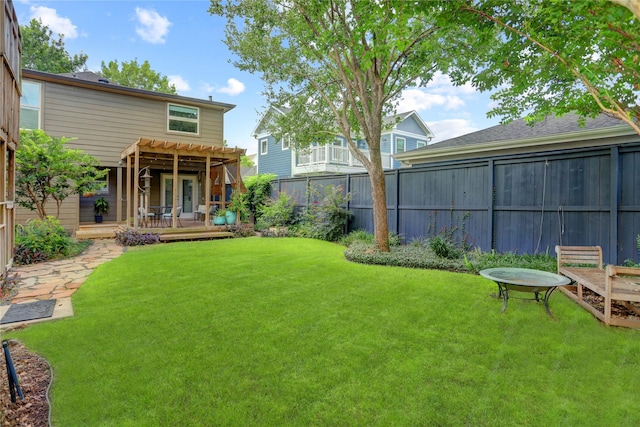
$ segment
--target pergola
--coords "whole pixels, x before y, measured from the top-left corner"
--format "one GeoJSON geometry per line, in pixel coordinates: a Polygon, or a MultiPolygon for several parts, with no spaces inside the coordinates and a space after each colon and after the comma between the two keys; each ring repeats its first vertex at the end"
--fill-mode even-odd
{"type": "MultiPolygon", "coordinates": [[[[236,189],[240,191],[246,191],[240,175],[240,157],[246,153],[245,149],[216,146],[212,145],[169,141],[163,140],[141,138],[121,152],[121,159],[126,161],[126,218],[134,218],[134,229],[139,229],[139,209],[141,192],[145,197],[145,202],[148,206],[148,188],[142,191],[139,184],[140,172],[147,168],[147,172],[151,169],[159,169],[172,170],[174,183],[178,183],[178,173],[186,171],[204,173],[206,202],[205,226],[209,228],[209,207],[213,204],[217,204],[224,208],[226,201],[226,176],[228,172],[232,179],[232,186],[235,182],[236,189]],[[211,202],[213,172],[220,188],[220,201],[211,202]]],[[[173,184],[172,206],[178,206],[178,186],[173,184]]],[[[172,228],[177,228],[177,211],[173,208],[172,228]]]]}

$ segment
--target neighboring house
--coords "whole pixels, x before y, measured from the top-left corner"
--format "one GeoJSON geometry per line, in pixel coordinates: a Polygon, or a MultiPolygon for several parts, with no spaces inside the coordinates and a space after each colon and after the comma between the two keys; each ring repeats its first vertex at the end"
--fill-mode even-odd
{"type": "Polygon", "coordinates": [[[618,119],[603,115],[587,120],[583,127],[579,125],[578,116],[574,114],[567,114],[561,117],[549,117],[545,121],[527,124],[523,118],[504,125],[499,125],[436,143],[417,149],[394,155],[394,158],[406,166],[411,166],[437,162],[474,159],[517,154],[544,152],[552,150],[595,147],[640,140],[639,136],[627,125],[618,119]]]}
{"type": "MultiPolygon", "coordinates": [[[[289,110],[284,108],[271,107],[258,124],[252,133],[258,143],[258,173],[274,173],[279,178],[321,174],[339,174],[365,172],[364,168],[349,150],[347,142],[343,136],[337,135],[334,143],[323,145],[313,145],[304,149],[296,149],[294,141],[289,138],[280,141],[275,139],[268,129],[269,122],[274,114],[287,114],[289,110]]],[[[394,160],[391,155],[426,146],[434,136],[431,131],[415,111],[412,111],[384,118],[384,129],[381,136],[381,146],[383,169],[392,169],[400,167],[400,162],[394,160]]],[[[363,152],[368,153],[367,144],[362,138],[355,142],[363,152]]]]}
{"type": "Polygon", "coordinates": [[[19,25],[12,1],[2,1],[2,16],[0,20],[0,28],[3,36],[0,40],[0,52],[2,59],[1,76],[2,90],[0,90],[0,274],[4,274],[11,266],[13,258],[15,216],[14,212],[15,190],[15,151],[19,142],[19,103],[21,91],[20,85],[21,59],[21,43],[19,25]]]}
{"type": "MultiPolygon", "coordinates": [[[[213,101],[160,93],[120,86],[89,72],[60,75],[24,69],[20,127],[28,129],[41,129],[53,136],[75,138],[66,144],[68,148],[80,149],[98,159],[110,171],[101,190],[92,195],[70,197],[64,201],[59,219],[65,228],[75,230],[82,224],[94,222],[93,202],[99,197],[104,197],[110,203],[110,210],[105,216],[106,222],[121,223],[137,216],[138,206],[171,206],[175,200],[182,208],[183,218],[193,216],[199,205],[205,203],[208,187],[211,193],[210,200],[219,200],[220,178],[224,174],[223,165],[231,175],[240,177],[233,172],[243,151],[224,147],[223,136],[224,114],[236,106],[213,101]],[[151,176],[144,187],[143,175],[151,176]],[[205,181],[208,175],[211,181],[210,187],[205,181]],[[172,184],[177,176],[177,186],[172,184]]],[[[35,215],[25,209],[18,209],[18,220],[24,221],[35,215]]]]}

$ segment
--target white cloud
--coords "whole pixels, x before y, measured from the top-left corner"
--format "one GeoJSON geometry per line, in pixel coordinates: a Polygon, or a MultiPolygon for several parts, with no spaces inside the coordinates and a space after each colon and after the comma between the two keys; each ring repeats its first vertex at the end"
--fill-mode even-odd
{"type": "Polygon", "coordinates": [[[431,122],[427,122],[427,126],[431,129],[436,136],[432,142],[438,142],[477,131],[481,129],[474,126],[470,120],[462,119],[447,119],[445,120],[431,122]]]}
{"type": "Polygon", "coordinates": [[[174,85],[179,94],[181,92],[186,92],[190,90],[190,87],[187,81],[182,78],[181,76],[177,75],[168,76],[169,84],[174,85]]]}
{"type": "Polygon", "coordinates": [[[230,78],[227,82],[227,86],[220,88],[215,91],[226,94],[232,96],[237,95],[245,91],[245,85],[241,82],[234,78],[230,78]]]}
{"type": "Polygon", "coordinates": [[[214,92],[215,91],[215,87],[207,83],[202,83],[201,86],[200,90],[205,93],[209,94],[214,92]]]}
{"type": "Polygon", "coordinates": [[[169,28],[173,24],[165,17],[161,16],[155,11],[151,9],[145,9],[138,7],[135,9],[137,20],[140,25],[136,27],[136,33],[145,41],[155,44],[161,44],[165,43],[169,28]]]}
{"type": "Polygon", "coordinates": [[[30,19],[34,19],[39,20],[53,32],[63,36],[67,39],[74,39],[78,37],[77,26],[73,24],[69,18],[62,17],[58,15],[56,10],[54,9],[43,6],[30,6],[31,15],[30,19]]]}
{"type": "Polygon", "coordinates": [[[414,88],[403,91],[398,107],[398,112],[413,111],[411,110],[420,111],[428,110],[433,107],[442,106],[447,110],[453,110],[464,106],[465,102],[459,97],[455,95],[446,95],[430,93],[423,89],[414,88]]]}

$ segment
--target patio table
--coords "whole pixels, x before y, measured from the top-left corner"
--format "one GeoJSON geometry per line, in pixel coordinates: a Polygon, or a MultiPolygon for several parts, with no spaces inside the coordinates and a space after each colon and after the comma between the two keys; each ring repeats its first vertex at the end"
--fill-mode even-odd
{"type": "Polygon", "coordinates": [[[542,301],[548,314],[553,317],[549,307],[549,298],[553,291],[559,286],[567,285],[571,283],[570,279],[564,276],[540,270],[520,268],[493,268],[480,271],[480,275],[486,278],[494,281],[498,285],[499,293],[498,297],[502,297],[503,301],[502,312],[506,310],[509,298],[509,291],[529,292],[534,294],[535,301],[540,302],[540,294],[544,292],[544,296],[542,301]]]}

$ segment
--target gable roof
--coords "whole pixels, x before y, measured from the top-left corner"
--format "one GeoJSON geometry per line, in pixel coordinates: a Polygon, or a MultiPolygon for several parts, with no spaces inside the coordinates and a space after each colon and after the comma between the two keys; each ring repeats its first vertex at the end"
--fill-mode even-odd
{"type": "MultiPolygon", "coordinates": [[[[422,119],[418,113],[414,110],[394,115],[385,117],[383,120],[383,126],[385,127],[391,124],[395,125],[391,128],[396,130],[397,125],[410,118],[413,117],[418,125],[424,133],[426,138],[431,139],[435,137],[435,135],[422,119]]],[[[389,131],[382,131],[383,134],[389,131]]]]}
{"type": "Polygon", "coordinates": [[[562,148],[573,148],[611,144],[610,137],[626,137],[626,141],[638,141],[638,135],[628,125],[617,119],[602,114],[592,119],[587,119],[584,126],[579,126],[577,114],[567,114],[560,117],[549,116],[543,121],[528,125],[523,118],[504,125],[499,125],[425,146],[418,149],[392,156],[406,165],[448,160],[468,159],[562,148]]]}
{"type": "MultiPolygon", "coordinates": [[[[382,134],[388,133],[397,128],[397,125],[411,117],[413,117],[418,125],[423,131],[426,138],[430,139],[435,136],[422,119],[417,113],[416,111],[407,111],[409,112],[400,113],[395,115],[384,117],[382,123],[384,128],[391,126],[390,130],[383,130],[382,134]]],[[[268,119],[271,114],[275,114],[286,115],[291,109],[284,107],[277,107],[271,106],[263,116],[250,134],[256,138],[259,136],[264,124],[268,119]]]]}
{"type": "Polygon", "coordinates": [[[22,78],[55,83],[69,86],[85,88],[94,90],[163,101],[183,103],[204,108],[222,110],[224,113],[236,107],[235,105],[226,103],[216,102],[211,99],[207,100],[157,92],[128,87],[112,83],[93,72],[81,72],[61,74],[53,74],[35,70],[22,69],[22,78]]]}

